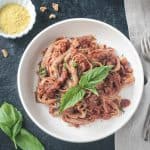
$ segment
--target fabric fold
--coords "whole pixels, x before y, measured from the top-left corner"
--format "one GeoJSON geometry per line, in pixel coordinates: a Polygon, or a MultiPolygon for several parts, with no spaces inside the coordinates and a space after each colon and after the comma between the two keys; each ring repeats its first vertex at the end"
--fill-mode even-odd
{"type": "MultiPolygon", "coordinates": [[[[115,150],[149,150],[150,148],[150,142],[146,142],[144,141],[143,132],[144,123],[146,118],[147,113],[149,104],[150,104],[150,93],[149,91],[150,87],[150,83],[149,79],[148,72],[150,72],[149,63],[147,62],[141,57],[145,75],[148,80],[149,81],[145,84],[144,89],[143,95],[141,101],[137,110],[130,121],[121,129],[115,134],[115,150]]],[[[140,44],[142,37],[143,39],[144,34],[148,32],[148,24],[150,25],[149,19],[150,15],[150,1],[148,0],[142,0],[144,1],[139,0],[135,0],[129,1],[131,0],[125,0],[125,7],[127,20],[129,32],[129,35],[130,39],[136,48],[140,56],[141,56],[141,51],[140,44]]]]}

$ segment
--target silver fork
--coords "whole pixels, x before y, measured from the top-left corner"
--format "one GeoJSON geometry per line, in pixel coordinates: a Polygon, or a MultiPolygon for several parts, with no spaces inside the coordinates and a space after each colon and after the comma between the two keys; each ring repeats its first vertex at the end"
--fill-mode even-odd
{"type": "Polygon", "coordinates": [[[143,51],[141,51],[143,56],[146,60],[150,62],[150,35],[147,34],[141,41],[141,50],[143,51]]]}
{"type": "Polygon", "coordinates": [[[143,134],[145,142],[146,141],[150,141],[150,105],[149,105],[146,118],[144,125],[143,134]]]}
{"type": "MultiPolygon", "coordinates": [[[[148,62],[150,62],[150,36],[148,35],[147,35],[142,39],[141,44],[141,53],[143,57],[144,60],[147,60],[142,62],[146,63],[144,64],[148,66],[150,65],[148,62]]],[[[145,121],[143,131],[144,140],[146,141],[150,141],[150,105],[149,105],[145,121]]],[[[150,77],[150,75],[149,70],[145,70],[147,77],[147,78],[150,77]]],[[[146,68],[148,68],[147,66],[146,68]]]]}

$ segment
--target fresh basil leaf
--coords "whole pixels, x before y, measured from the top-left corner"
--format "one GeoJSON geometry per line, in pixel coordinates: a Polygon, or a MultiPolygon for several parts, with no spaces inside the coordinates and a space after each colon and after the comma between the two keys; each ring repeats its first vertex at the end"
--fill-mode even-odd
{"type": "Polygon", "coordinates": [[[47,72],[46,68],[44,68],[40,66],[39,69],[38,74],[42,77],[43,77],[47,76],[47,72]]]}
{"type": "Polygon", "coordinates": [[[14,137],[13,136],[12,131],[8,126],[1,124],[0,123],[0,127],[3,132],[12,140],[14,144],[16,149],[17,149],[16,141],[14,137]]]}
{"type": "Polygon", "coordinates": [[[17,122],[12,129],[12,139],[14,143],[16,148],[17,148],[16,141],[16,139],[15,139],[17,135],[20,131],[22,127],[22,120],[18,120],[17,122]]]}
{"type": "Polygon", "coordinates": [[[6,103],[4,103],[0,108],[0,125],[2,123],[6,125],[11,128],[13,126],[14,126],[15,123],[20,119],[22,119],[22,117],[21,113],[10,104],[6,103]]]}
{"type": "Polygon", "coordinates": [[[4,103],[0,108],[0,124],[7,126],[9,128],[13,129],[13,127],[15,130],[14,129],[13,134],[17,134],[19,131],[15,129],[14,126],[15,128],[16,123],[19,122],[21,123],[19,123],[21,126],[22,120],[22,116],[20,112],[12,105],[7,103],[4,103]]]}
{"type": "Polygon", "coordinates": [[[14,138],[18,133],[19,133],[22,126],[22,120],[20,118],[13,127],[12,130],[13,128],[12,132],[14,138]]]}
{"type": "Polygon", "coordinates": [[[44,150],[44,147],[37,138],[30,133],[26,130],[22,128],[19,133],[16,137],[16,141],[18,146],[23,150],[44,150]]]}
{"type": "Polygon", "coordinates": [[[13,105],[6,103],[4,103],[0,108],[0,127],[5,134],[9,136],[9,137],[14,143],[16,148],[16,142],[15,138],[18,133],[19,133],[22,126],[22,116],[20,112],[14,107],[13,106],[13,105]]]}
{"type": "Polygon", "coordinates": [[[62,97],[60,107],[60,112],[61,112],[68,108],[73,106],[78,102],[83,99],[83,98],[85,94],[85,90],[80,88],[79,86],[77,86],[70,88],[62,97]]]}
{"type": "Polygon", "coordinates": [[[111,71],[112,66],[100,66],[102,67],[97,67],[88,71],[84,74],[82,75],[80,79],[79,84],[81,87],[86,88],[92,87],[101,82],[108,76],[110,69],[111,71]]]}
{"type": "Polygon", "coordinates": [[[1,124],[0,123],[0,127],[3,132],[11,139],[12,139],[12,136],[11,129],[5,125],[1,124]]]}
{"type": "Polygon", "coordinates": [[[99,94],[95,87],[91,87],[89,88],[85,88],[90,91],[96,95],[99,96],[99,94]]]}

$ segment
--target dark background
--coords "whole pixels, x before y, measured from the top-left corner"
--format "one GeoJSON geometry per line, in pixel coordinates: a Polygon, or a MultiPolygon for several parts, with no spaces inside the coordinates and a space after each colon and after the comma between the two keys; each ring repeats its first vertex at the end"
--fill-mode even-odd
{"type": "MultiPolygon", "coordinates": [[[[92,18],[96,19],[101,20],[112,25],[128,36],[128,31],[126,22],[124,9],[123,0],[57,0],[59,1],[53,0],[32,0],[36,8],[37,15],[36,22],[32,30],[26,35],[21,38],[13,40],[11,39],[6,39],[0,36],[0,49],[6,48],[9,52],[9,58],[4,58],[0,54],[0,105],[4,100],[13,104],[23,113],[24,117],[24,127],[31,131],[34,135],[38,137],[45,146],[46,150],[84,150],[82,149],[89,150],[114,150],[114,137],[113,135],[106,138],[105,139],[90,143],[79,144],[75,144],[61,141],[54,138],[40,130],[29,118],[23,108],[20,102],[17,90],[17,80],[16,82],[17,75],[17,71],[20,59],[27,45],[36,34],[46,27],[56,22],[69,18],[83,17],[88,18],[92,18]],[[48,19],[49,14],[53,11],[51,7],[51,2],[55,2],[59,3],[60,11],[56,13],[57,18],[53,20],[48,19]],[[46,13],[42,14],[39,10],[41,5],[45,5],[50,8],[46,13]]],[[[0,131],[0,150],[15,150],[14,146],[7,136],[0,131]]],[[[102,131],[97,131],[98,134],[102,131]]]]}

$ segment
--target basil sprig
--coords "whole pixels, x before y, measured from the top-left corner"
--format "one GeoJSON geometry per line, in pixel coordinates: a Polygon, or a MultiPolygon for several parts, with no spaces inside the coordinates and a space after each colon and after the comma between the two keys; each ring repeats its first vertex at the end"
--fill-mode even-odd
{"type": "Polygon", "coordinates": [[[26,130],[22,128],[22,124],[23,118],[21,113],[12,105],[7,103],[3,103],[0,108],[0,127],[3,132],[13,141],[16,149],[18,145],[22,150],[44,150],[44,148],[43,146],[38,139],[26,130]]]}
{"type": "Polygon", "coordinates": [[[86,91],[87,90],[88,90],[95,94],[95,95],[99,95],[96,89],[96,85],[101,82],[108,76],[110,71],[112,68],[112,66],[103,66],[99,67],[95,67],[95,68],[88,71],[83,74],[80,79],[79,84],[74,87],[70,88],[62,97],[61,100],[60,109],[60,113],[68,108],[73,106],[84,98],[86,91]]]}

